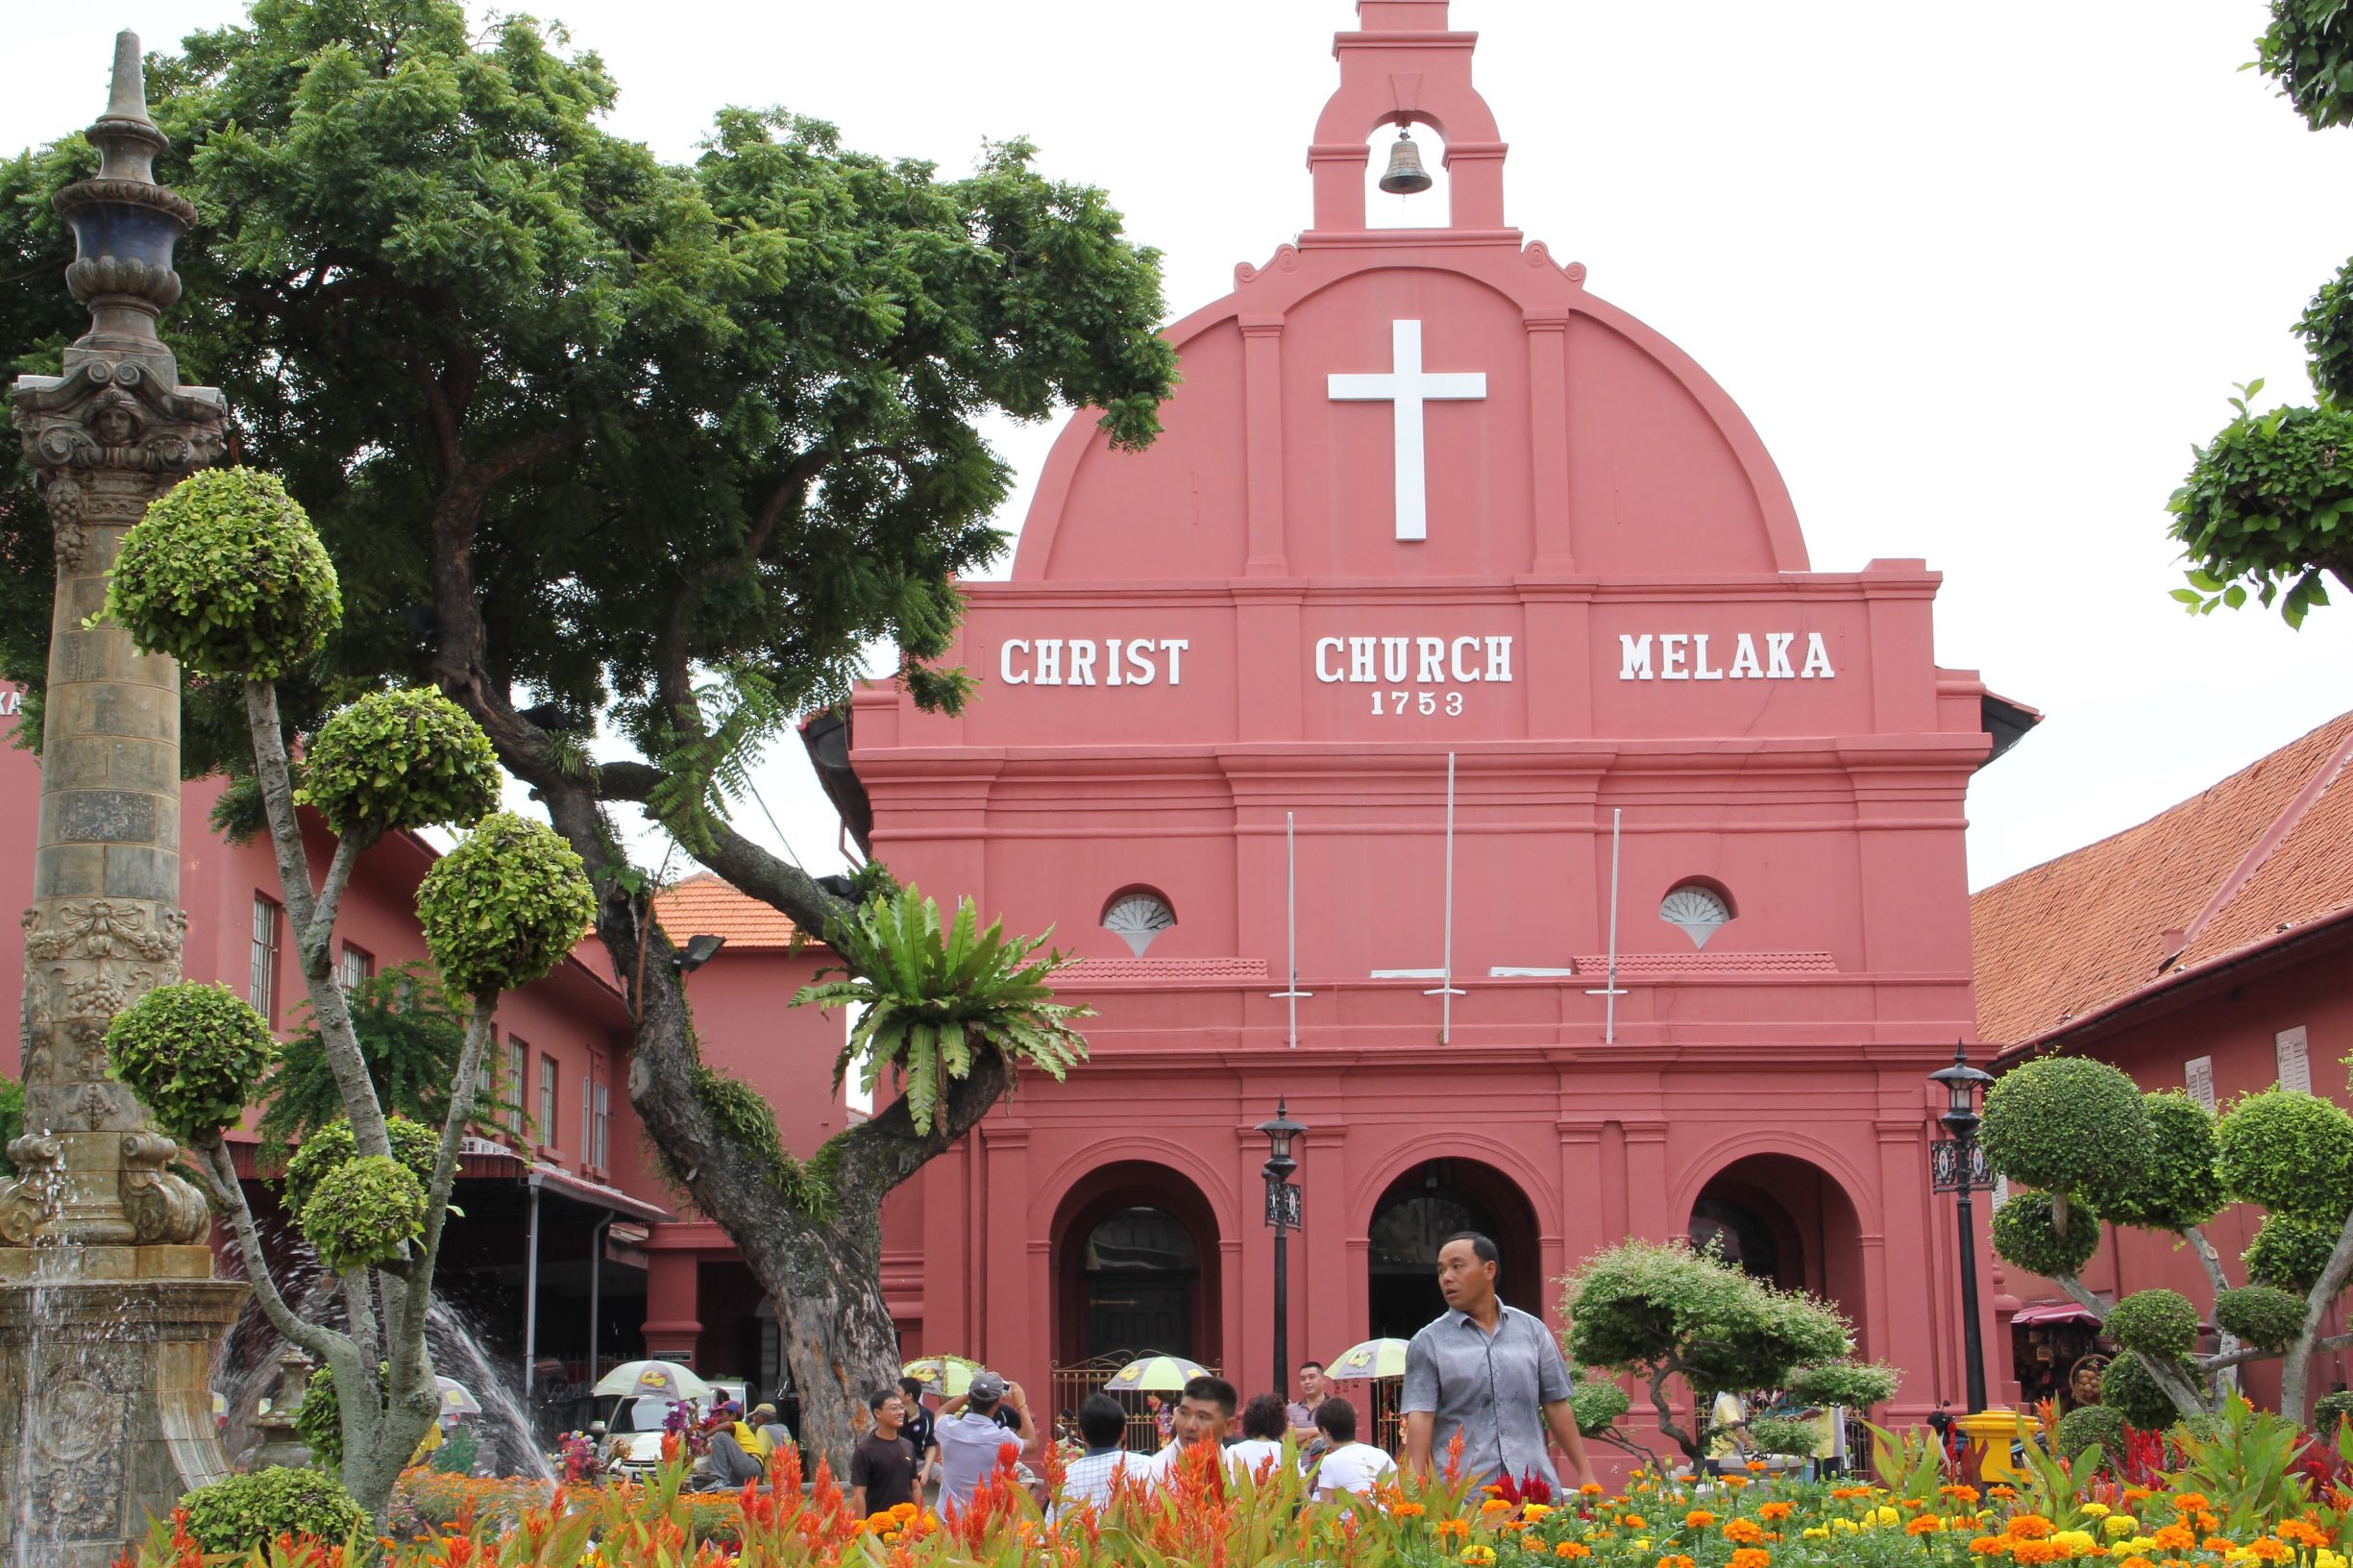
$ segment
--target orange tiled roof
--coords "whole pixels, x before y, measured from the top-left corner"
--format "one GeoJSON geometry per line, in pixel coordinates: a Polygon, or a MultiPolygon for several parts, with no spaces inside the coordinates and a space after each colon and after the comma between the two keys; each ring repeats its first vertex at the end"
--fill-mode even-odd
{"type": "Polygon", "coordinates": [[[2353,714],[2349,712],[2149,821],[1990,887],[1971,900],[1978,1026],[1983,1039],[2007,1047],[2028,1043],[2138,992],[2160,988],[2175,973],[2261,945],[2281,934],[2353,908],[2353,714]]]}
{"type": "MultiPolygon", "coordinates": [[[[744,893],[713,873],[701,871],[655,897],[655,915],[674,943],[682,944],[691,934],[722,935],[731,950],[782,950],[794,945],[799,930],[787,915],[744,893]]],[[[805,947],[822,946],[821,938],[800,939],[805,947]]]]}

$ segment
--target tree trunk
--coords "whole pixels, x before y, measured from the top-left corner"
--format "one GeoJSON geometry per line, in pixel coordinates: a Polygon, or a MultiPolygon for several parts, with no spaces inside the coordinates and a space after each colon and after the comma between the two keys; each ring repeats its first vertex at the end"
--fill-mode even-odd
{"type": "Polygon", "coordinates": [[[830,1461],[835,1475],[846,1481],[850,1452],[867,1421],[867,1396],[874,1390],[894,1388],[900,1373],[895,1332],[879,1286],[878,1271],[865,1259],[837,1248],[812,1249],[795,1262],[791,1289],[774,1296],[775,1311],[800,1403],[800,1442],[807,1473],[813,1474],[819,1457],[830,1461]]]}
{"type": "Polygon", "coordinates": [[[2306,1422],[2310,1409],[2308,1385],[2309,1370],[2327,1310],[2353,1272],[2353,1216],[2348,1216],[2322,1274],[2308,1296],[2305,1321],[2301,1333],[2283,1358],[2281,1413],[2301,1426],[2306,1422]]]}

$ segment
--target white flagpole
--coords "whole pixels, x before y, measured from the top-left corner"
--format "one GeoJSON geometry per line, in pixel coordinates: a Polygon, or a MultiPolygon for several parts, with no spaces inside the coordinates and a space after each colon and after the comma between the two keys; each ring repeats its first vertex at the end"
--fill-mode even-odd
{"type": "Polygon", "coordinates": [[[1424,992],[1442,996],[1441,1044],[1449,1043],[1451,1032],[1451,1000],[1454,995],[1466,993],[1452,985],[1452,900],[1454,882],[1454,844],[1456,755],[1450,751],[1447,757],[1447,784],[1445,817],[1444,925],[1442,985],[1437,991],[1424,992]]]}
{"type": "Polygon", "coordinates": [[[1613,808],[1611,874],[1610,879],[1608,929],[1608,950],[1605,988],[1599,991],[1588,990],[1587,994],[1603,994],[1605,998],[1605,1044],[1614,1044],[1614,1006],[1617,996],[1628,993],[1616,986],[1621,843],[1623,808],[1613,808]]]}
{"type": "Polygon", "coordinates": [[[1288,1047],[1295,1050],[1297,1045],[1297,999],[1313,995],[1299,989],[1297,968],[1295,880],[1295,816],[1287,811],[1286,821],[1287,966],[1287,983],[1286,991],[1269,994],[1274,999],[1287,999],[1288,1007],[1288,1047]]]}

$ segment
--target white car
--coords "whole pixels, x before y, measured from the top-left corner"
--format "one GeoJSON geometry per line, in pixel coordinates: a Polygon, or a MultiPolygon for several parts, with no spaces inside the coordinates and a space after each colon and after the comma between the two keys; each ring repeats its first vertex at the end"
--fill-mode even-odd
{"type": "MultiPolygon", "coordinates": [[[[650,1480],[659,1470],[663,1436],[671,1402],[658,1396],[617,1396],[606,1418],[608,1437],[617,1436],[626,1439],[619,1456],[610,1464],[611,1473],[624,1480],[641,1483],[650,1480]]],[[[699,1421],[705,1412],[723,1399],[747,1408],[748,1383],[739,1379],[708,1379],[714,1391],[709,1400],[688,1402],[694,1419],[699,1421]]]]}

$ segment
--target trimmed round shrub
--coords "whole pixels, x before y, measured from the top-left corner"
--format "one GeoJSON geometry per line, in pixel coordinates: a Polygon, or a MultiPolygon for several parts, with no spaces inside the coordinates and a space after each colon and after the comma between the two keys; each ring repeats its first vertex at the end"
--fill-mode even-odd
{"type": "MultiPolygon", "coordinates": [[[[339,1117],[303,1138],[289,1158],[283,1179],[287,1209],[299,1214],[325,1175],[356,1158],[356,1140],[348,1118],[339,1117]]],[[[394,1155],[423,1185],[430,1183],[438,1154],[439,1137],[432,1129],[396,1113],[385,1117],[387,1137],[394,1155]]]]}
{"type": "Polygon", "coordinates": [[[299,1226],[326,1267],[337,1274],[397,1258],[405,1243],[423,1235],[427,1188],[404,1163],[384,1156],[359,1157],[336,1167],[321,1178],[300,1213],[299,1226]]]}
{"type": "Polygon", "coordinates": [[[2338,1432],[2341,1422],[2353,1418],[2353,1391],[2336,1391],[2321,1396],[2315,1404],[2314,1418],[2314,1430],[2324,1437],[2333,1437],[2338,1432]]]}
{"type": "Polygon", "coordinates": [[[1746,1427],[1752,1442],[1760,1454],[1800,1458],[1811,1457],[1821,1442],[1823,1433],[1815,1420],[1766,1417],[1753,1419],[1746,1427]]]}
{"type": "Polygon", "coordinates": [[[1572,1384],[1571,1408],[1581,1435],[1597,1438],[1630,1409],[1631,1400],[1626,1390],[1614,1382],[1600,1378],[1583,1377],[1572,1384]]]}
{"type": "Polygon", "coordinates": [[[2052,1278],[2076,1274],[2097,1250],[2102,1225],[2097,1215],[2081,1202],[2071,1204],[2064,1236],[2055,1229],[2052,1198],[2044,1192],[2017,1192],[1995,1212],[1991,1228],[1993,1246],[2001,1259],[2029,1272],[2052,1278]]]}
{"type": "Polygon", "coordinates": [[[2142,1102],[2152,1131],[2149,1162],[2138,1179],[2114,1186],[2101,1200],[2101,1216],[2119,1224],[2175,1231],[2212,1219],[2229,1198],[2220,1173],[2216,1116],[2180,1090],[2145,1094],[2142,1102]]]}
{"type": "Polygon", "coordinates": [[[314,808],[336,834],[371,841],[390,831],[448,823],[469,827],[498,806],[502,781],[492,745],[477,722],[437,691],[423,688],[368,694],[331,716],[309,744],[298,800],[314,808]]]}
{"type": "Polygon", "coordinates": [[[2121,1410],[2105,1404],[2080,1407],[2069,1412],[2060,1419],[2055,1433],[2055,1445],[2058,1456],[2071,1462],[2094,1446],[2099,1448],[2104,1458],[2112,1464],[2122,1455],[2127,1422],[2121,1410]]]}
{"type": "Polygon", "coordinates": [[[2177,1360],[2193,1351],[2199,1329],[2199,1315],[2194,1305],[2182,1294],[2163,1287],[2136,1291],[2118,1302],[2105,1318],[2104,1330],[2123,1349],[2163,1360],[2177,1360]]]}
{"type": "Polygon", "coordinates": [[[1986,1092],[1980,1137],[1991,1166],[2016,1183],[2044,1191],[2087,1196],[2096,1203],[2110,1193],[2126,1190],[2143,1180],[2153,1154],[2153,1134],[2141,1091],[2129,1077],[2107,1064],[2085,1058],[2051,1056],[2025,1063],[1999,1077],[1986,1092]]]}
{"type": "Polygon", "coordinates": [[[595,911],[593,895],[579,856],[551,829],[508,812],[490,816],[426,874],[418,894],[418,913],[426,943],[447,984],[457,992],[480,998],[527,985],[550,972],[583,937],[595,911]]]}
{"type": "Polygon", "coordinates": [[[2310,1093],[2276,1090],[2242,1098],[2219,1119],[2218,1141],[2221,1172],[2233,1195],[2280,1213],[2291,1213],[2341,1225],[2353,1204],[2353,1116],[2330,1101],[2310,1093]]]}
{"type": "Polygon", "coordinates": [[[2301,1333],[2306,1308],[2304,1297],[2266,1285],[2221,1291],[2216,1296],[2215,1316],[2218,1327],[2243,1343],[2273,1353],[2283,1352],[2301,1333]]]}
{"type": "Polygon", "coordinates": [[[314,653],[341,622],[341,600],[334,568],[305,512],[275,476],[242,467],[199,470],[156,501],[124,537],[110,581],[104,612],[127,629],[143,651],[172,655],[188,669],[208,675],[274,680],[314,653]]]}
{"type": "Polygon", "coordinates": [[[1897,1369],[1883,1363],[1842,1360],[1799,1367],[1790,1373],[1784,1383],[1785,1397],[1792,1404],[1804,1407],[1838,1407],[1860,1410],[1894,1399],[1901,1379],[1897,1369]]]}
{"type": "Polygon", "coordinates": [[[133,1089],[164,1131],[184,1144],[237,1121],[277,1055],[278,1045],[265,1019],[250,1005],[222,985],[184,982],[155,988],[113,1017],[105,1040],[114,1076],[133,1089]]]}
{"type": "Polygon", "coordinates": [[[244,1474],[232,1476],[184,1494],[179,1501],[187,1513],[187,1531],[206,1553],[245,1553],[269,1546],[279,1535],[310,1535],[330,1544],[346,1545],[369,1527],[369,1517],[336,1479],[320,1470],[274,1466],[244,1474]]]}
{"type": "Polygon", "coordinates": [[[2326,1223],[2289,1213],[2275,1213],[2266,1215],[2243,1255],[2252,1284],[2275,1286],[2298,1295],[2307,1295],[2322,1277],[2339,1238],[2341,1222],[2326,1223]]]}
{"type": "Polygon", "coordinates": [[[2120,1411],[2126,1424],[2140,1431],[2161,1432],[2171,1428],[2179,1418],[2179,1409],[2137,1353],[2127,1351],[2116,1356],[2102,1372],[2101,1405],[2120,1411]]]}

